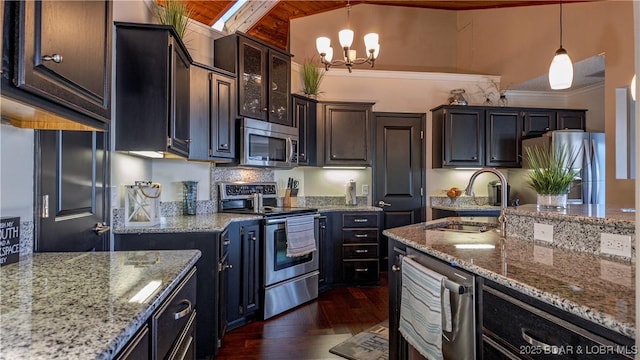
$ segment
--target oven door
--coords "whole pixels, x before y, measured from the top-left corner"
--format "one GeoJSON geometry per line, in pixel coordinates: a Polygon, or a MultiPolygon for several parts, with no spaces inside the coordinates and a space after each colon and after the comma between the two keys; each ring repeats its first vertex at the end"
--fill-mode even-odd
{"type": "MultiPolygon", "coordinates": [[[[319,269],[318,253],[317,250],[305,256],[295,257],[286,257],[287,239],[285,227],[286,218],[279,218],[277,219],[266,219],[264,223],[264,241],[265,251],[263,252],[265,268],[264,275],[264,283],[265,287],[309,273],[319,269]]],[[[314,230],[317,249],[319,248],[318,242],[319,232],[319,214],[315,219],[315,223],[314,230]]]]}

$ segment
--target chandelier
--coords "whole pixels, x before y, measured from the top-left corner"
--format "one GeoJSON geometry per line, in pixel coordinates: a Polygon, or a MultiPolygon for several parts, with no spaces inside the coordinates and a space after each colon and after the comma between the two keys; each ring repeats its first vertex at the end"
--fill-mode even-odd
{"type": "Polygon", "coordinates": [[[350,48],[353,42],[354,37],[354,33],[350,28],[350,16],[351,6],[347,0],[347,29],[339,30],[339,41],[343,51],[343,55],[342,59],[333,60],[333,49],[330,45],[330,39],[327,37],[317,37],[316,42],[317,51],[320,55],[320,62],[325,65],[326,71],[332,66],[337,66],[342,65],[346,66],[350,73],[352,72],[352,66],[361,64],[368,63],[373,67],[375,61],[378,56],[380,48],[379,41],[379,35],[376,33],[369,33],[364,36],[364,40],[367,53],[367,58],[357,58],[355,49],[350,48]]]}

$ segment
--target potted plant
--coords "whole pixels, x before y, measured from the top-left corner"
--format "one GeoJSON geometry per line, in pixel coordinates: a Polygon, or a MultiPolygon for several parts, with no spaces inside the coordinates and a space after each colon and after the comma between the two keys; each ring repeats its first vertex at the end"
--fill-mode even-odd
{"type": "Polygon", "coordinates": [[[310,97],[315,98],[320,94],[319,88],[323,78],[325,74],[325,70],[315,65],[312,60],[306,60],[302,65],[303,91],[304,94],[310,97]]]}
{"type": "Polygon", "coordinates": [[[538,208],[554,208],[559,209],[566,208],[567,200],[567,195],[571,185],[575,179],[575,173],[573,166],[578,154],[578,151],[571,153],[567,147],[553,148],[538,146],[525,148],[525,154],[529,163],[531,170],[526,181],[529,186],[537,192],[537,202],[538,208]]]}
{"type": "Polygon", "coordinates": [[[180,37],[180,38],[184,40],[184,34],[190,18],[193,13],[193,10],[187,7],[186,2],[178,0],[156,0],[153,5],[154,13],[159,22],[164,25],[172,25],[180,37]]]}

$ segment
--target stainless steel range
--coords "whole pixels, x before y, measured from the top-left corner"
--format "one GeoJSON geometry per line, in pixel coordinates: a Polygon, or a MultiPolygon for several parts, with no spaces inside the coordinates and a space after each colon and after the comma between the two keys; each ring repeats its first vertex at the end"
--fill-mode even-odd
{"type": "MultiPolygon", "coordinates": [[[[277,206],[277,184],[273,182],[263,182],[259,183],[219,183],[220,212],[258,214],[263,216],[261,240],[262,268],[262,319],[267,319],[313,299],[317,298],[319,267],[318,257],[319,214],[317,209],[300,207],[289,208],[277,206]],[[307,241],[315,243],[315,250],[299,256],[287,256],[287,251],[291,252],[291,244],[288,240],[288,236],[298,236],[299,233],[291,235],[292,224],[300,225],[303,229],[305,222],[313,226],[313,239],[307,236],[307,241]]],[[[310,235],[308,226],[306,235],[310,235]]]]}

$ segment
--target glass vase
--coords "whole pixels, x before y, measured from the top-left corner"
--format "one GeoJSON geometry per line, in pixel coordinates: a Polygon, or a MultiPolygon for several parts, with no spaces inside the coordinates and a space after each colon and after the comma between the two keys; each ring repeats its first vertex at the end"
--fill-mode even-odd
{"type": "Polygon", "coordinates": [[[567,194],[554,195],[542,194],[537,194],[537,208],[540,209],[554,210],[559,209],[565,209],[567,205],[567,194]]]}

